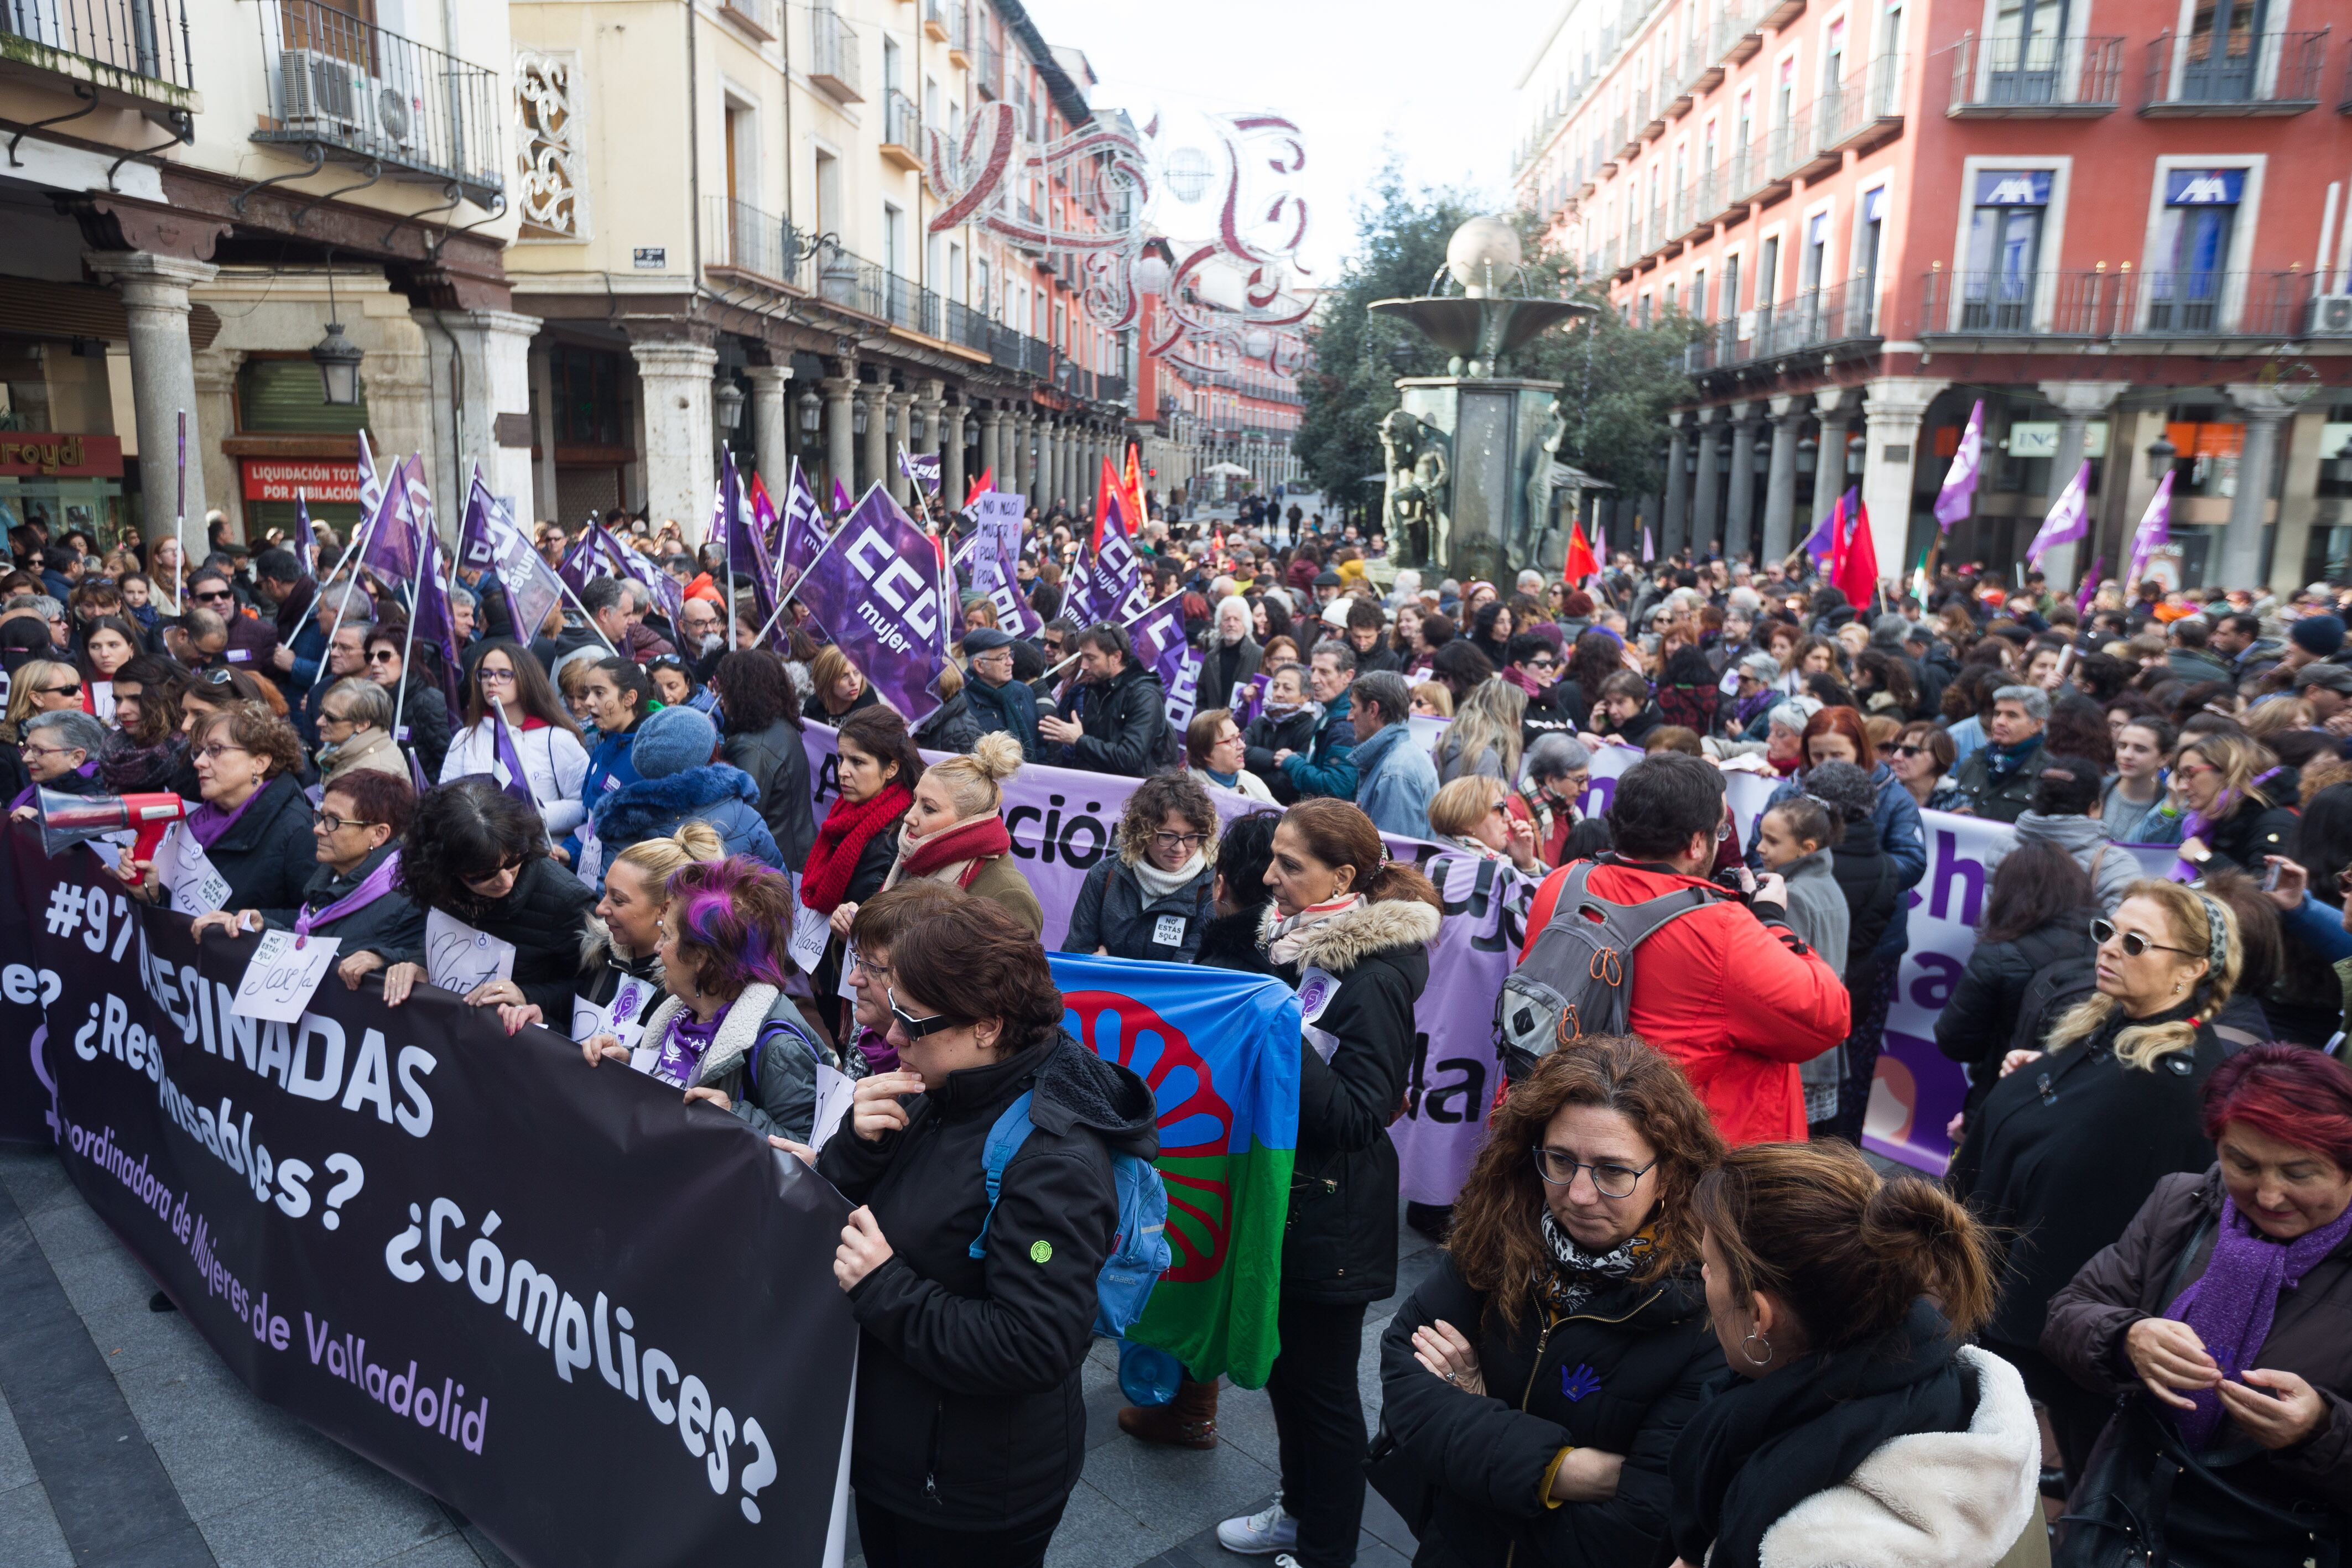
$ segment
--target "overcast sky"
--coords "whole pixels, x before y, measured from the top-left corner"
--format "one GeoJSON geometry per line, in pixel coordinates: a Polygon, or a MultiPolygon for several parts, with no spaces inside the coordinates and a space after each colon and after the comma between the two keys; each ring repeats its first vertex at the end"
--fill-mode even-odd
{"type": "Polygon", "coordinates": [[[1096,104],[1134,110],[1139,124],[1155,104],[1175,110],[1272,110],[1290,117],[1305,132],[1308,159],[1297,186],[1309,205],[1309,228],[1301,254],[1312,274],[1300,283],[1328,285],[1352,242],[1355,205],[1392,147],[1402,154],[1408,182],[1479,191],[1495,211],[1507,206],[1510,152],[1517,134],[1516,86],[1543,27],[1555,19],[1564,0],[1462,0],[1438,6],[1391,0],[1193,0],[1181,7],[1080,0],[1023,0],[1050,45],[1082,48],[1100,79],[1096,104]]]}

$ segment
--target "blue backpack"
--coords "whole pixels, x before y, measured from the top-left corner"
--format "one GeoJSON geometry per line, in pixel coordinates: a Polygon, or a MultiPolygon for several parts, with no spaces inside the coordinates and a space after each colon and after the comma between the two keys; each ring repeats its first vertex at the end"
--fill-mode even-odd
{"type": "MultiPolygon", "coordinates": [[[[1160,1175],[1151,1164],[1130,1155],[1114,1152],[1110,1155],[1118,1203],[1118,1220],[1109,1253],[1097,1276],[1098,1308],[1094,1333],[1118,1339],[1140,1318],[1158,1277],[1169,1267],[1173,1252],[1164,1234],[1168,1202],[1160,1175]]],[[[988,1209],[980,1232],[968,1249],[971,1259],[983,1260],[988,1229],[999,1197],[1003,1172],[1034,1126],[1029,1113],[1034,1092],[1024,1091],[1002,1113],[991,1129],[983,1149],[988,1209]]]]}

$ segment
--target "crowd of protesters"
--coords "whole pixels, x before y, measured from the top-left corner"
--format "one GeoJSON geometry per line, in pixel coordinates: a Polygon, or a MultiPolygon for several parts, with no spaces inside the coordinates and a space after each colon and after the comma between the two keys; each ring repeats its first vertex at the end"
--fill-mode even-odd
{"type": "MultiPolygon", "coordinates": [[[[2340,595],[2103,584],[2082,601],[1969,570],[1857,607],[1805,564],[1616,560],[1581,584],[1524,570],[1507,586],[1398,568],[1377,533],[1259,507],[1216,524],[1153,507],[1134,541],[1151,602],[1180,600],[1198,675],[1188,715],[1122,624],[1066,618],[1086,508],[1033,516],[1018,566],[1032,635],[968,596],[936,709],[909,724],[797,604],[763,637],[744,583],[671,525],[606,519],[678,592],[668,614],[636,577],[593,575],[537,627],[517,626],[497,576],[462,568],[448,585],[459,667],[409,633],[409,588],[353,570],[332,529],[248,551],[213,528],[200,559],[20,526],[0,591],[0,778],[21,821],[49,793],[177,792],[188,838],[227,889],[200,933],[288,927],[341,937],[334,981],[401,1006],[436,974],[428,930],[462,927],[506,950],[499,972],[463,991],[508,1032],[551,1030],[592,1070],[646,1074],[807,1161],[856,1206],[834,1263],[863,1333],[850,1479],[869,1563],[1038,1563],[1087,1458],[1083,1367],[1118,1217],[1112,1162],[1158,1152],[1151,1089],[1069,1034],[1042,937],[1075,953],[1235,970],[1318,988],[1298,1050],[1298,1123],[1271,1377],[1282,1490],[1217,1530],[1224,1548],[1307,1568],[1352,1563],[1370,1485],[1406,1515],[1424,1564],[2024,1565],[2061,1564],[2336,1563],[2352,1510],[2352,1077],[2341,1061],[2352,932],[2352,665],[2340,595]],[[1360,1396],[1368,1313],[1400,1290],[1397,1116],[1417,1071],[1415,1015],[1456,862],[1517,883],[1520,980],[1496,1019],[1509,1083],[1458,1200],[1409,1217],[1445,1243],[1379,1333],[1379,1440],[1360,1396]],[[1969,1077],[1948,1177],[1886,1176],[1859,1152],[1933,812],[2007,824],[1966,970],[1949,976],[1934,1041],[1969,1077]],[[1039,764],[1139,779],[1071,909],[1043,908],[1004,821],[1004,783],[1039,764]],[[1035,1130],[997,1180],[981,1149],[1001,1111],[1028,1094],[1035,1130]],[[1735,831],[1727,777],[1776,781],[1750,843],[1735,831]],[[831,801],[816,810],[804,732],[835,730],[831,801]],[[1622,920],[1635,935],[1573,974],[1558,955],[1622,920]],[[838,1128],[814,1124],[826,1072],[854,1081],[838,1128]],[[1614,792],[1588,816],[1588,785],[1613,747],[1614,792]],[[1569,1002],[1515,1031],[1512,996],[1569,1002]]],[[[1170,1403],[1121,1409],[1120,1429],[1152,1445],[1216,1446],[1218,1382],[1185,1375],[1170,1403]]],[[[163,867],[125,859],[119,873],[143,897],[171,896],[163,867]]],[[[533,537],[551,565],[574,541],[545,523],[533,537]]]]}

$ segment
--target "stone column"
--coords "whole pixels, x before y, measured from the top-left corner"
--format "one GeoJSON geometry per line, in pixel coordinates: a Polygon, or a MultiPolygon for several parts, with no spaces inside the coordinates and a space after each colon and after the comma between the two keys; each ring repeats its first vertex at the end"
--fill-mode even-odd
{"type": "Polygon", "coordinates": [[[944,424],[940,429],[942,480],[941,494],[950,513],[961,508],[966,492],[966,444],[970,410],[963,404],[946,405],[940,413],[944,424]]]}
{"type": "Polygon", "coordinates": [[[676,521],[688,543],[698,543],[706,531],[716,479],[712,417],[712,391],[718,351],[713,345],[688,340],[654,340],[631,343],[641,385],[646,436],[644,457],[647,516],[656,529],[664,521],[676,521]]]}
{"type": "MultiPolygon", "coordinates": [[[[2058,411],[2060,426],[2056,448],[2052,463],[2043,512],[2054,504],[2081,467],[2087,442],[2087,423],[2103,415],[2129,387],[2126,382],[2040,382],[2040,389],[2058,411]]],[[[2042,562],[2046,581],[2054,592],[2075,587],[2079,563],[2086,567],[2096,551],[2097,519],[2095,512],[2089,517],[2088,548],[2074,543],[2063,544],[2048,551],[2042,562]]]]}
{"type": "Polygon", "coordinates": [[[757,469],[772,499],[781,505],[789,483],[791,462],[789,441],[792,404],[790,382],[793,370],[789,364],[751,366],[746,372],[752,384],[751,409],[751,433],[757,454],[757,469]]]}
{"type": "Polygon", "coordinates": [[[1057,501],[1066,501],[1068,497],[1066,473],[1067,429],[1062,419],[1055,414],[1042,417],[1040,428],[1041,468],[1043,475],[1039,498],[1042,505],[1049,507],[1057,501]]]}
{"type": "Polygon", "coordinates": [[[1827,387],[1812,394],[1820,427],[1811,522],[1816,528],[1833,511],[1836,502],[1848,486],[1845,466],[1849,425],[1861,397],[1858,389],[1827,387]]]}
{"type": "Polygon", "coordinates": [[[1696,433],[1696,465],[1693,479],[1693,501],[1691,519],[1691,544],[1695,554],[1702,557],[1714,548],[1719,533],[1719,490],[1717,467],[1723,409],[1711,407],[1697,410],[1693,416],[1696,433]]]}
{"type": "Polygon", "coordinates": [[[190,286],[212,280],[219,269],[207,263],[138,251],[85,252],[84,261],[97,276],[113,283],[123,299],[127,319],[142,497],[142,531],[150,542],[173,533],[179,491],[178,417],[185,411],[192,457],[187,466],[186,516],[194,525],[196,541],[185,557],[191,566],[203,555],[203,523],[206,504],[192,347],[188,330],[190,286]]]}
{"type": "Polygon", "coordinates": [[[1874,548],[1882,578],[1903,579],[1912,564],[1907,555],[1917,441],[1924,415],[1934,398],[1951,384],[1936,378],[1886,377],[1869,382],[1864,408],[1866,455],[1861,486],[1863,502],[1871,516],[1874,548]]]}
{"type": "Polygon", "coordinates": [[[1036,474],[1032,442],[1035,417],[1030,405],[1020,404],[1007,413],[1007,431],[1012,447],[1008,461],[1008,469],[1012,481],[1009,487],[1034,504],[1037,502],[1035,484],[1036,474]]]}
{"type": "Polygon", "coordinates": [[[1726,559],[1735,561],[1750,551],[1754,543],[1754,488],[1753,451],[1756,402],[1740,401],[1726,407],[1730,428],[1725,534],[1726,559]]]}
{"type": "Polygon", "coordinates": [[[2245,416],[2245,432],[2218,572],[2208,571],[2208,584],[2254,589],[2260,586],[2268,507],[2276,477],[2281,425],[2295,413],[2294,406],[2283,401],[2274,388],[2255,383],[2228,383],[2224,390],[2245,416]]]}
{"type": "Polygon", "coordinates": [[[1670,556],[1684,547],[1689,521],[1690,476],[1686,469],[1690,453],[1690,435],[1685,427],[1689,418],[1687,411],[1676,410],[1668,414],[1671,428],[1665,495],[1662,517],[1661,547],[1665,555],[1670,556]]]}
{"type": "MultiPolygon", "coordinates": [[[[536,482],[535,504],[527,516],[532,519],[558,519],[560,508],[559,474],[556,456],[556,408],[551,369],[551,355],[544,344],[531,351],[530,370],[539,412],[539,438],[540,455],[536,482]]],[[[518,521],[525,520],[524,515],[519,514],[518,521]]]]}
{"type": "Polygon", "coordinates": [[[852,486],[854,497],[860,496],[875,484],[886,482],[891,471],[889,447],[889,407],[890,389],[886,382],[862,382],[858,392],[866,415],[859,483],[852,486]]]}
{"type": "Polygon", "coordinates": [[[2285,448],[2276,530],[2272,549],[2271,585],[2273,591],[2287,595],[2305,582],[2303,570],[2318,510],[2316,489],[2321,475],[2320,452],[2328,412],[2305,405],[2295,416],[2283,437],[2285,448]]]}
{"type": "Polygon", "coordinates": [[[835,373],[821,382],[824,401],[824,428],[827,472],[815,482],[823,506],[831,507],[834,484],[856,493],[853,401],[857,386],[855,359],[845,358],[835,361],[835,373]]]}
{"type": "Polygon", "coordinates": [[[980,455],[982,473],[992,476],[991,481],[997,488],[1009,491],[1013,486],[1012,477],[1004,459],[1003,430],[1006,417],[999,403],[990,402],[981,406],[978,414],[980,424],[980,455]]]}
{"type": "Polygon", "coordinates": [[[961,493],[950,495],[946,480],[947,470],[946,442],[943,438],[945,423],[944,382],[938,379],[926,379],[919,385],[912,410],[921,423],[921,434],[908,444],[910,452],[919,455],[935,453],[940,455],[940,495],[950,499],[950,505],[961,502],[961,493]]]}
{"type": "Polygon", "coordinates": [[[193,382],[196,395],[189,409],[190,447],[189,458],[192,473],[200,467],[205,495],[219,497],[215,504],[227,515],[233,533],[251,543],[257,536],[247,519],[237,460],[222,450],[219,442],[197,443],[194,434],[200,428],[225,433],[236,430],[236,386],[238,369],[247,355],[241,350],[225,350],[215,346],[193,355],[193,382]]]}
{"type": "MultiPolygon", "coordinates": [[[[530,406],[529,346],[540,329],[541,319],[501,310],[412,310],[411,314],[427,346],[425,361],[429,376],[435,453],[426,463],[436,494],[452,498],[436,508],[436,521],[446,544],[453,546],[462,520],[467,474],[476,464],[491,493],[509,501],[519,517],[526,512],[532,487],[527,431],[518,445],[504,445],[498,437],[499,419],[505,414],[527,415],[530,406]],[[453,381],[447,345],[453,337],[463,370],[461,389],[453,381]],[[456,426],[452,426],[453,392],[463,392],[455,409],[456,426]]],[[[711,390],[706,385],[700,396],[706,417],[700,444],[707,450],[712,444],[708,420],[711,390]]]]}
{"type": "Polygon", "coordinates": [[[887,395],[888,434],[882,449],[880,476],[885,477],[888,492],[903,507],[908,505],[909,486],[898,462],[898,452],[902,447],[911,454],[916,444],[909,437],[909,413],[916,398],[911,391],[893,389],[887,395]]]}
{"type": "Polygon", "coordinates": [[[1783,559],[1796,545],[1793,530],[1798,444],[1801,425],[1809,415],[1801,395],[1780,395],[1769,400],[1771,432],[1761,558],[1765,563],[1783,559]]]}

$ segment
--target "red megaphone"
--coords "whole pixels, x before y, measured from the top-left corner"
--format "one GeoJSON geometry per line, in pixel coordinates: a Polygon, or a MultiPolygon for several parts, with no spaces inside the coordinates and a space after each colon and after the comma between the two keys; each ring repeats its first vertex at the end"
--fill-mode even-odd
{"type": "Polygon", "coordinates": [[[43,788],[36,792],[45,852],[53,858],[73,844],[84,843],[128,828],[135,831],[136,839],[128,858],[152,862],[162,835],[171,823],[184,818],[190,804],[175,794],[167,792],[122,795],[75,795],[43,788]]]}

